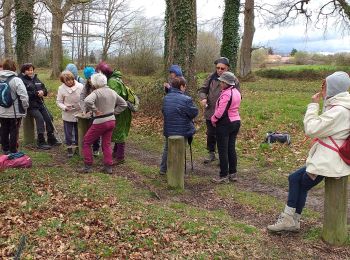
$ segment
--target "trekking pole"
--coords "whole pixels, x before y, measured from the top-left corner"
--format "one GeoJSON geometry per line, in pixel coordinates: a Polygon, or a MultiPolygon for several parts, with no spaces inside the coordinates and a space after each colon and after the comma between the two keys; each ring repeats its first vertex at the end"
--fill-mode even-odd
{"type": "Polygon", "coordinates": [[[185,174],[187,174],[187,170],[186,161],[186,143],[185,145],[185,174]]]}
{"type": "Polygon", "coordinates": [[[50,119],[51,124],[57,137],[58,137],[58,141],[61,143],[63,143],[61,138],[54,124],[53,123],[53,118],[51,114],[47,108],[47,107],[44,102],[42,98],[41,99],[42,103],[44,108],[48,115],[50,119]]]}
{"type": "Polygon", "coordinates": [[[190,148],[190,152],[191,166],[191,171],[193,174],[194,170],[193,163],[192,151],[192,147],[190,142],[189,146],[190,148]]]}

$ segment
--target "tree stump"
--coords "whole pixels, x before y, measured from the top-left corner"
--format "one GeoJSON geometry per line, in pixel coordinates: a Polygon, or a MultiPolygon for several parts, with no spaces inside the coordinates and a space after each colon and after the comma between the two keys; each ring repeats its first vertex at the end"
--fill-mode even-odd
{"type": "Polygon", "coordinates": [[[35,131],[34,118],[31,116],[27,114],[22,120],[23,128],[23,141],[24,145],[33,144],[35,144],[35,131]]]}
{"type": "Polygon", "coordinates": [[[324,219],[322,235],[323,240],[328,243],[334,245],[343,245],[346,241],[348,236],[347,219],[347,203],[348,197],[347,192],[348,176],[346,176],[338,179],[334,178],[325,178],[325,188],[324,211],[324,219]]]}
{"type": "Polygon", "coordinates": [[[167,181],[169,186],[173,188],[177,188],[184,189],[184,182],[185,160],[185,138],[182,136],[169,136],[168,139],[168,149],[167,172],[167,181]]]}
{"type": "Polygon", "coordinates": [[[78,119],[78,140],[79,154],[82,158],[83,154],[82,148],[83,144],[83,139],[89,127],[90,123],[90,115],[82,114],[84,113],[79,113],[74,116],[78,119]]]}

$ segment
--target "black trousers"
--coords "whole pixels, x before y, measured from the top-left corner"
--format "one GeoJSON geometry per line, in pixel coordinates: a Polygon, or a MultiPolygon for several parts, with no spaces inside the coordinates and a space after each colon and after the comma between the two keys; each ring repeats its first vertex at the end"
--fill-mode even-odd
{"type": "Polygon", "coordinates": [[[210,152],[215,152],[216,148],[217,139],[216,138],[216,127],[213,126],[211,122],[211,120],[206,120],[207,132],[206,130],[207,142],[207,150],[210,152]]]}
{"type": "Polygon", "coordinates": [[[225,177],[229,174],[237,173],[237,156],[235,147],[236,139],[238,133],[240,128],[240,121],[234,121],[227,123],[218,123],[216,129],[216,135],[219,155],[220,165],[220,177],[225,177]]]}
{"type": "Polygon", "coordinates": [[[16,118],[18,119],[12,118],[0,118],[1,130],[0,128],[1,138],[2,151],[7,152],[16,153],[17,151],[17,146],[18,142],[19,130],[21,123],[21,118],[16,118]]]}
{"type": "Polygon", "coordinates": [[[54,131],[51,115],[48,112],[44,107],[40,107],[42,108],[32,109],[28,110],[28,114],[32,116],[35,119],[37,131],[38,134],[44,134],[45,132],[45,125],[46,127],[46,132],[49,133],[53,133],[54,131]]]}

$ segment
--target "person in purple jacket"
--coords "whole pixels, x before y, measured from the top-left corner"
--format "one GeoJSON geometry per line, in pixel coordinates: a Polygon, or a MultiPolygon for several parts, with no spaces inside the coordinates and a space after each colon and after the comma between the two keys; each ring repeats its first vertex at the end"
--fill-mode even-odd
{"type": "Polygon", "coordinates": [[[219,98],[216,103],[215,111],[211,118],[211,122],[214,127],[216,127],[216,136],[219,156],[220,164],[220,173],[219,178],[213,178],[212,182],[219,183],[226,183],[237,180],[237,156],[235,146],[236,138],[240,128],[240,120],[239,109],[241,101],[241,96],[240,92],[236,87],[235,79],[236,79],[235,75],[230,72],[225,72],[217,79],[220,81],[221,93],[219,98]]]}

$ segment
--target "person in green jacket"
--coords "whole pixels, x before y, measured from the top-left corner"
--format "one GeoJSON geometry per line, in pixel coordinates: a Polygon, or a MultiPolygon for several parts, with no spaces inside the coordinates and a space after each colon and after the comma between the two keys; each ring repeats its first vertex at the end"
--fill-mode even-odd
{"type": "MultiPolygon", "coordinates": [[[[116,125],[113,132],[112,138],[112,142],[114,142],[113,154],[112,154],[116,161],[115,163],[116,165],[124,163],[125,159],[125,142],[129,132],[131,124],[132,116],[131,110],[127,107],[123,112],[116,116],[116,125]]],[[[127,99],[127,90],[122,80],[122,75],[120,71],[115,71],[105,62],[101,61],[96,67],[96,72],[101,72],[108,78],[107,85],[126,101],[127,99]]]]}

